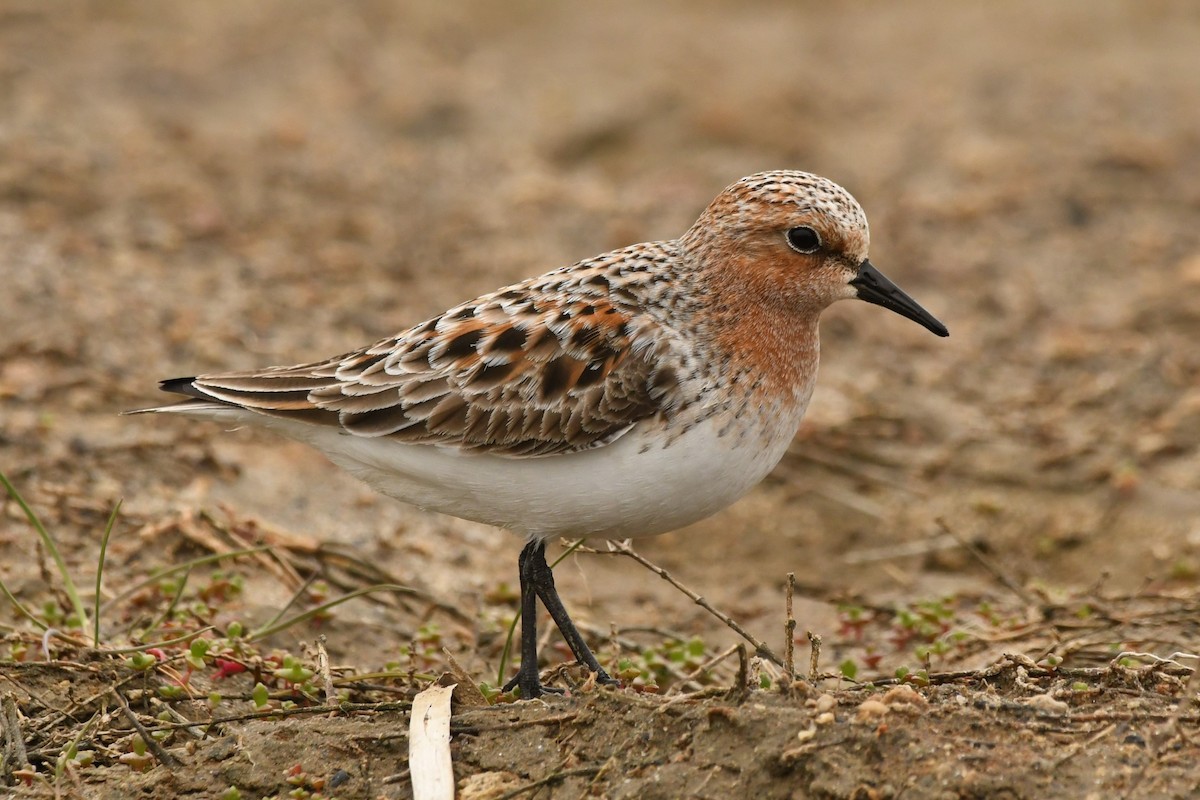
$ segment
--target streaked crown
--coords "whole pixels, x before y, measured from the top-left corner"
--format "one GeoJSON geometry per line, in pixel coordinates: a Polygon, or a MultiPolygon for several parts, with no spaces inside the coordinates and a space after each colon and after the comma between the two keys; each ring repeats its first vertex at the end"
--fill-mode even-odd
{"type": "Polygon", "coordinates": [[[838,229],[846,239],[857,239],[864,252],[869,245],[869,229],[865,212],[855,198],[841,186],[825,178],[801,171],[776,170],[752,174],[735,182],[718,195],[701,216],[696,227],[750,230],[794,217],[811,215],[838,229]]]}

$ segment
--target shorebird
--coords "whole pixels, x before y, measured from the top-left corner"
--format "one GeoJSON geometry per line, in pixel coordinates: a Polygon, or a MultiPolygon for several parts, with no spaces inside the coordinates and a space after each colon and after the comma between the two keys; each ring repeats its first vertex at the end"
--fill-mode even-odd
{"type": "Polygon", "coordinates": [[[818,315],[836,300],[855,298],[883,306],[945,337],[947,328],[868,261],[869,230],[862,207],[846,190],[826,179],[799,171],[771,171],[748,176],[725,188],[680,238],[628,246],[494,291],[361,349],[308,364],[164,380],[160,388],[188,399],[147,410],[232,423],[254,423],[307,443],[382,493],[419,507],[508,529],[526,538],[519,560],[521,599],[521,665],[505,688],[530,699],[545,693],[538,673],[536,611],[540,599],[574,654],[603,683],[615,683],[594,656],[560,600],[544,550],[553,537],[627,538],[669,532],[709,516],[740,498],[777,464],[797,431],[818,375],[818,315]]]}

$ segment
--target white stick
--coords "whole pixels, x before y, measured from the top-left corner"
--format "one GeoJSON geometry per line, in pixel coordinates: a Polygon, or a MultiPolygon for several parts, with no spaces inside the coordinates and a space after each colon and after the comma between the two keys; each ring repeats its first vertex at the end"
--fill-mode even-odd
{"type": "Polygon", "coordinates": [[[455,786],[450,747],[450,707],[453,685],[444,687],[435,685],[419,693],[413,700],[409,736],[409,765],[414,800],[455,800],[455,786]]]}

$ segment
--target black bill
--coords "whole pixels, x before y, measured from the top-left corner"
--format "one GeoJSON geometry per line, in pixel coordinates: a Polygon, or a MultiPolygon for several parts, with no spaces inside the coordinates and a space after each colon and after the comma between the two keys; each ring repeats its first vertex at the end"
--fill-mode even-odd
{"type": "Polygon", "coordinates": [[[860,266],[858,275],[849,283],[856,287],[859,299],[882,306],[918,323],[937,335],[944,337],[949,335],[946,327],[908,295],[874,267],[869,261],[864,261],[860,266]]]}

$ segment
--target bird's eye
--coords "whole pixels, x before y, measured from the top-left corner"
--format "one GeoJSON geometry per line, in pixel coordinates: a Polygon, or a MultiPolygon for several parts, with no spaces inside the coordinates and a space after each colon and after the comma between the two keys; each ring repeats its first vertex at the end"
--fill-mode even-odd
{"type": "Polygon", "coordinates": [[[811,254],[816,252],[821,246],[820,236],[813,228],[805,226],[790,228],[786,233],[787,242],[791,248],[802,254],[811,254]]]}

